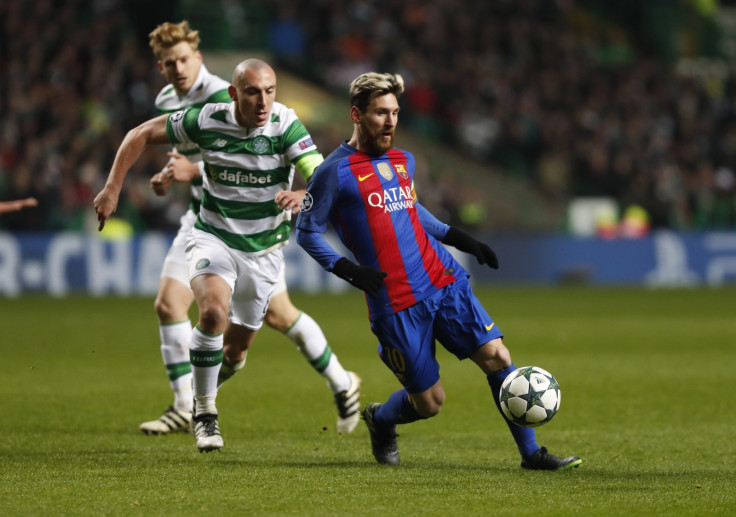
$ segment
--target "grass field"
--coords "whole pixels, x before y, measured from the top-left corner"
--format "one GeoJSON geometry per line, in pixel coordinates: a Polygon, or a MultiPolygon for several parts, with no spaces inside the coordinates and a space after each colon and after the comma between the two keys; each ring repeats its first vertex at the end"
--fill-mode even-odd
{"type": "MultiPolygon", "coordinates": [[[[137,431],[139,422],[156,417],[172,401],[161,358],[151,298],[39,298],[0,299],[0,392],[2,396],[0,450],[0,514],[5,516],[68,515],[543,515],[547,516],[734,515],[736,506],[736,405],[730,390],[736,383],[736,290],[681,290],[507,288],[477,292],[504,333],[517,366],[532,364],[548,369],[559,379],[563,395],[560,413],[537,433],[539,442],[555,453],[580,455],[585,463],[578,469],[560,474],[520,470],[517,450],[490,397],[485,378],[474,364],[439,352],[447,400],[440,416],[399,428],[402,466],[392,468],[374,463],[364,423],[351,435],[337,435],[331,391],[285,337],[264,328],[249,355],[247,368],[223,387],[217,400],[225,446],[221,453],[199,454],[189,434],[150,438],[137,431]]],[[[377,357],[360,293],[338,296],[293,295],[294,301],[320,322],[343,365],[364,377],[363,404],[384,399],[399,386],[377,357]]]]}

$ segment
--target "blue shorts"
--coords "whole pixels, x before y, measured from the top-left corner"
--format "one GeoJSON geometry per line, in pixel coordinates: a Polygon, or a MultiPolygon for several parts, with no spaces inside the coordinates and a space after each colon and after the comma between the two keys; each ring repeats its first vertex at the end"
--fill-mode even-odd
{"type": "Polygon", "coordinates": [[[461,278],[441,289],[431,296],[396,314],[371,322],[371,329],[379,340],[378,354],[409,393],[421,393],[433,386],[439,379],[439,365],[435,356],[435,340],[461,360],[469,357],[484,344],[503,335],[475,296],[466,278],[461,278]]]}

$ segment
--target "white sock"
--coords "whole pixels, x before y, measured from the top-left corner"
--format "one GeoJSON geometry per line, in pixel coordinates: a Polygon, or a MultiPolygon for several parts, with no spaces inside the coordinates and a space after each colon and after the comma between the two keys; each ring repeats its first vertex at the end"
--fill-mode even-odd
{"type": "Polygon", "coordinates": [[[196,410],[195,415],[210,414],[218,414],[215,402],[216,394],[212,394],[208,395],[200,396],[194,395],[194,403],[196,410]]]}
{"type": "Polygon", "coordinates": [[[336,355],[332,352],[320,327],[308,314],[302,312],[295,323],[285,333],[297,346],[302,354],[307,359],[314,369],[326,378],[334,394],[349,389],[351,382],[349,375],[340,363],[336,355]]]}
{"type": "Polygon", "coordinates": [[[190,348],[190,357],[193,373],[193,390],[195,401],[195,410],[196,414],[211,413],[217,413],[215,402],[217,390],[217,378],[223,357],[223,334],[211,335],[206,333],[195,327],[192,333],[190,348]]]}
{"type": "Polygon", "coordinates": [[[190,374],[187,376],[189,380],[185,388],[183,388],[174,392],[175,399],[173,404],[175,408],[188,413],[191,413],[193,408],[193,395],[191,383],[192,375],[190,374]]]}
{"type": "Polygon", "coordinates": [[[168,324],[160,324],[159,331],[161,342],[161,353],[168,375],[171,389],[174,393],[174,407],[185,412],[192,412],[192,370],[189,355],[189,348],[192,332],[191,322],[186,321],[168,324]]]}
{"type": "Polygon", "coordinates": [[[242,360],[233,365],[229,364],[223,360],[218,374],[217,385],[218,389],[229,379],[244,367],[246,362],[247,356],[247,351],[246,349],[242,360]]]}

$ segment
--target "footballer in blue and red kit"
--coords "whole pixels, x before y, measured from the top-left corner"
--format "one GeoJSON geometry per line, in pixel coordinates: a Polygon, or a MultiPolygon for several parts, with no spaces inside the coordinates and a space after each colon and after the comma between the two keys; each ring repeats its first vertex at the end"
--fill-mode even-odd
{"type": "Polygon", "coordinates": [[[297,221],[297,242],[329,272],[342,257],[324,238],[329,221],[343,243],[354,255],[359,265],[387,273],[377,297],[366,295],[372,332],[379,338],[379,355],[409,392],[418,393],[427,390],[439,380],[439,365],[435,358],[435,339],[460,359],[469,357],[484,344],[503,335],[473,294],[468,281],[468,273],[440,242],[451,228],[437,219],[419,203],[414,186],[415,159],[411,153],[395,148],[380,156],[371,156],[343,142],[313,173],[297,221]]]}

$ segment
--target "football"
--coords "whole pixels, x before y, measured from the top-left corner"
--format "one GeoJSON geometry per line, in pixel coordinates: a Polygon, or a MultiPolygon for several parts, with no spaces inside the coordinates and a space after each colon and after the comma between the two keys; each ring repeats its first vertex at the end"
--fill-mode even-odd
{"type": "Polygon", "coordinates": [[[527,366],[516,369],[508,375],[502,384],[499,397],[500,406],[505,416],[512,422],[520,426],[529,427],[537,427],[549,422],[559,410],[561,394],[558,382],[547,370],[534,366],[527,366]]]}

